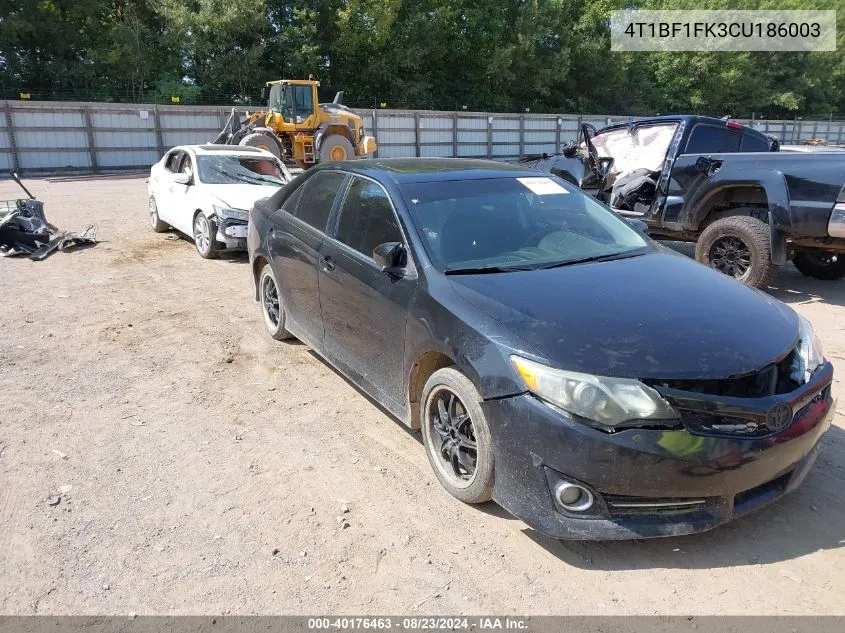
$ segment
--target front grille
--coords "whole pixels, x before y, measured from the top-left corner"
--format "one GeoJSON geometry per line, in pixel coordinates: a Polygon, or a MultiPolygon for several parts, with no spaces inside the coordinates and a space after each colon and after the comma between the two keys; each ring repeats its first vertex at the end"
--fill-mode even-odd
{"type": "Polygon", "coordinates": [[[690,432],[695,433],[713,435],[725,435],[747,437],[752,438],[765,436],[774,432],[764,424],[749,419],[683,409],[677,409],[683,424],[690,432]]]}
{"type": "Polygon", "coordinates": [[[719,396],[757,398],[780,394],[790,393],[802,385],[792,378],[793,364],[796,358],[794,349],[777,363],[773,363],[757,371],[733,378],[708,380],[655,380],[645,381],[651,386],[657,388],[664,387],[688,392],[719,396]]]}
{"type": "Polygon", "coordinates": [[[708,499],[704,498],[648,498],[617,495],[605,495],[604,497],[610,514],[616,516],[634,514],[665,514],[688,513],[706,509],[708,505],[708,499]]]}

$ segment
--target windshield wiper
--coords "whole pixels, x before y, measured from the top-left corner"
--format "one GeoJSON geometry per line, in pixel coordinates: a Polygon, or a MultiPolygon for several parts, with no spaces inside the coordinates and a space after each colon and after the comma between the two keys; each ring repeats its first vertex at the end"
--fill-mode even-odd
{"type": "Polygon", "coordinates": [[[543,270],[590,262],[609,261],[617,259],[622,259],[639,255],[644,254],[643,250],[620,253],[592,256],[552,263],[539,267],[538,270],[543,270]]]}
{"type": "Polygon", "coordinates": [[[444,274],[449,275],[478,274],[503,273],[505,272],[524,271],[534,270],[534,267],[518,266],[485,266],[483,267],[475,267],[447,269],[444,270],[444,274]]]}

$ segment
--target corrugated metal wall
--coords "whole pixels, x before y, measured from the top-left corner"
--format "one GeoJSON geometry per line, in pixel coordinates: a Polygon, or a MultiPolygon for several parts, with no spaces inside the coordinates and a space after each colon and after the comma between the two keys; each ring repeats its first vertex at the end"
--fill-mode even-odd
{"type": "MultiPolygon", "coordinates": [[[[81,171],[148,168],[171,146],[207,142],[215,137],[227,119],[231,108],[198,106],[159,106],[122,104],[7,101],[0,116],[0,171],[15,169],[27,172],[81,171]]],[[[575,139],[581,122],[591,123],[598,128],[627,118],[595,115],[502,114],[494,113],[387,110],[357,110],[364,118],[366,130],[377,137],[379,157],[437,156],[450,157],[486,157],[504,160],[514,160],[525,155],[559,151],[564,144],[575,139]]],[[[845,122],[740,120],[788,143],[822,137],[832,143],[845,143],[845,122]]]]}

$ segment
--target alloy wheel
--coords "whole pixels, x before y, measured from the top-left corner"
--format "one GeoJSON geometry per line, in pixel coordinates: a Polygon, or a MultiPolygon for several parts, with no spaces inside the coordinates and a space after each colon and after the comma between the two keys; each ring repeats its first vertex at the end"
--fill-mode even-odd
{"type": "Polygon", "coordinates": [[[211,241],[210,229],[208,221],[204,214],[198,212],[194,225],[194,236],[196,245],[201,254],[206,254],[210,251],[211,241]]]}
{"type": "Polygon", "coordinates": [[[278,290],[272,276],[266,274],[261,281],[261,296],[263,309],[265,318],[273,328],[278,328],[281,316],[281,308],[278,290]]]}
{"type": "Polygon", "coordinates": [[[712,268],[740,280],[747,275],[751,267],[752,261],[752,253],[750,249],[740,238],[733,236],[723,236],[712,245],[710,252],[710,263],[712,268]]]}
{"type": "Polygon", "coordinates": [[[433,452],[436,456],[435,464],[439,471],[458,487],[465,487],[470,485],[475,477],[478,457],[476,438],[471,418],[465,406],[458,396],[447,387],[438,387],[429,397],[426,412],[426,422],[429,426],[433,452]]]}

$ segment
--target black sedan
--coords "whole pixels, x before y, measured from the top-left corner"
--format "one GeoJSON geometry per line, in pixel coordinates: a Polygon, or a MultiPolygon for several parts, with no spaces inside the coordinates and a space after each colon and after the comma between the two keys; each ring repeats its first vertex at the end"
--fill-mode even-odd
{"type": "Polygon", "coordinates": [[[677,535],[705,530],[752,511],[796,488],[808,473],[832,414],[832,366],[825,360],[809,323],[779,301],[660,246],[577,188],[553,176],[493,162],[449,159],[386,159],[327,164],[311,169],[252,210],[247,240],[256,290],[271,337],[301,339],[409,427],[420,430],[434,474],[452,495],[471,504],[494,500],[537,530],[559,538],[618,539],[677,535]]]}

